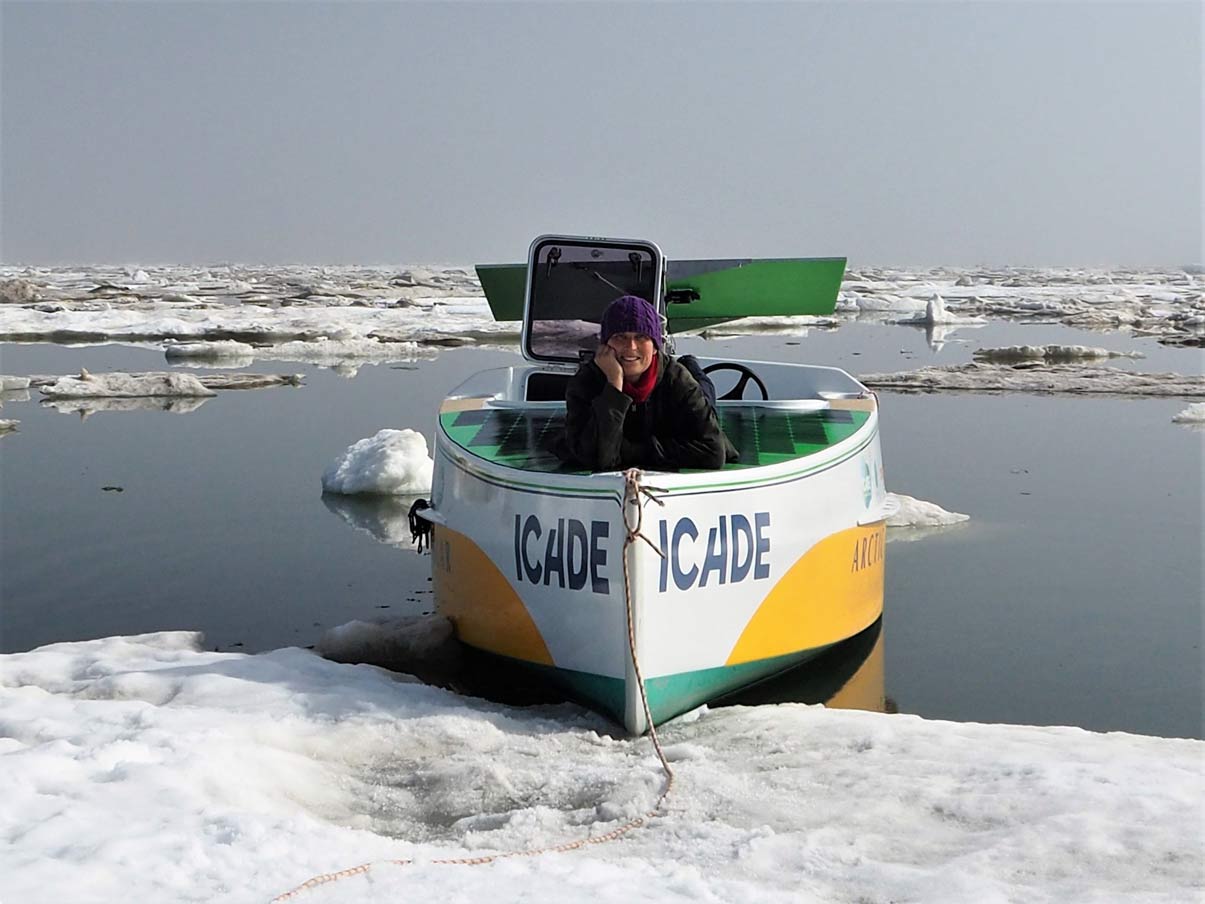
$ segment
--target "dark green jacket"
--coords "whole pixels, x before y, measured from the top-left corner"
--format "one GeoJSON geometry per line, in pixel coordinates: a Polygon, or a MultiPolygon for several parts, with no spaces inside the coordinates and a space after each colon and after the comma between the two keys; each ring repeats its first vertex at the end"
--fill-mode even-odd
{"type": "Polygon", "coordinates": [[[566,390],[566,433],[557,450],[564,460],[595,472],[637,467],[669,471],[682,468],[718,469],[727,461],[737,461],[737,451],[722,432],[715,413],[693,376],[679,361],[658,352],[658,380],[646,403],[637,403],[611,385],[593,360],[585,362],[571,379],[566,390]]]}

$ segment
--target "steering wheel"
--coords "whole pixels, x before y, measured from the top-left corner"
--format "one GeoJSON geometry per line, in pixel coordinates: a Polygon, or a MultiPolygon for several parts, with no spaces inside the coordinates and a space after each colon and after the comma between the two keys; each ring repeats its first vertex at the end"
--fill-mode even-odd
{"type": "Polygon", "coordinates": [[[703,368],[704,373],[709,375],[715,371],[726,370],[736,371],[741,374],[735,386],[719,399],[726,400],[738,400],[743,398],[745,388],[751,380],[755,383],[761,393],[762,400],[769,400],[769,393],[764,383],[755,372],[745,365],[733,362],[721,362],[703,368]]]}

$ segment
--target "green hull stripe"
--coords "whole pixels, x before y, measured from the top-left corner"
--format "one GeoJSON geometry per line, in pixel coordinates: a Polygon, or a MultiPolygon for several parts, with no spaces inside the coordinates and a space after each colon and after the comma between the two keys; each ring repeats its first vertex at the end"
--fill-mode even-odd
{"type": "MultiPolygon", "coordinates": [[[[646,691],[654,724],[658,724],[705,703],[799,665],[824,652],[828,645],[812,649],[731,666],[724,666],[658,677],[646,681],[646,691]]],[[[526,662],[497,654],[478,651],[503,665],[534,674],[549,685],[560,689],[572,698],[624,725],[625,705],[625,680],[575,670],[526,662]]]]}
{"type": "Polygon", "coordinates": [[[646,680],[646,692],[655,725],[704,703],[800,664],[820,654],[826,647],[730,666],[724,666],[646,680]]]}

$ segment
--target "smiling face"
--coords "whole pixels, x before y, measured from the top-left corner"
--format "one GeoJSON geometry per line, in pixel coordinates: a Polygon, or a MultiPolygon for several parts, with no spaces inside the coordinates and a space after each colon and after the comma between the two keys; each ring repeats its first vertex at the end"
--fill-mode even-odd
{"type": "Polygon", "coordinates": [[[650,367],[654,359],[656,348],[651,338],[645,334],[632,332],[614,333],[606,342],[613,351],[623,370],[624,379],[628,382],[634,382],[650,367]]]}

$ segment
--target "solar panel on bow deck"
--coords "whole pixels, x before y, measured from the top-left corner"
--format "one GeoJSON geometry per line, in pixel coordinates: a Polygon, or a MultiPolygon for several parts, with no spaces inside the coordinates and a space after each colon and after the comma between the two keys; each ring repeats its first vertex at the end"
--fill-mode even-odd
{"type": "MultiPolygon", "coordinates": [[[[867,421],[869,410],[825,409],[811,411],[794,411],[751,405],[723,406],[720,410],[721,427],[740,452],[740,461],[725,466],[725,471],[778,463],[814,454],[849,437],[867,421]]],[[[488,460],[523,470],[542,472],[582,473],[581,469],[566,466],[554,453],[554,443],[564,424],[564,409],[542,407],[530,409],[484,407],[467,410],[441,412],[440,419],[444,430],[453,441],[470,452],[488,460]]]]}

